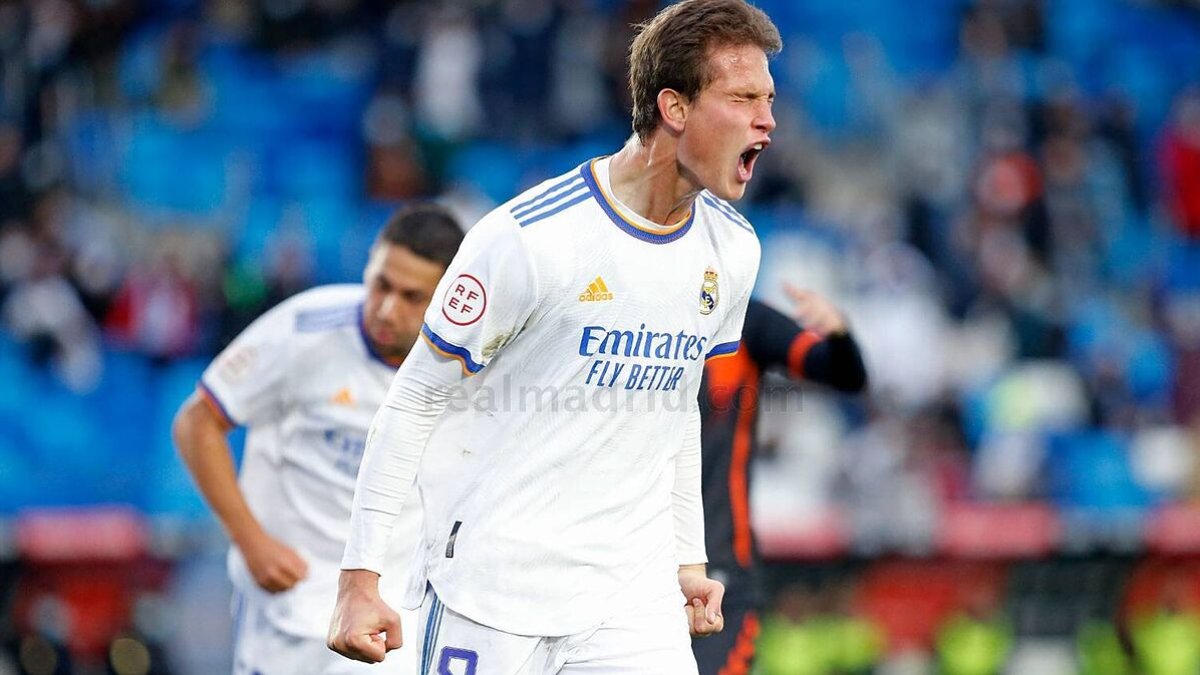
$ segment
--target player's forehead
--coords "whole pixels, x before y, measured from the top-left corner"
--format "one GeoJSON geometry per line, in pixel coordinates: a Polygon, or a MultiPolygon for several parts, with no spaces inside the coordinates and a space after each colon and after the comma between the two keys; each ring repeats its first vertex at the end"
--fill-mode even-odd
{"type": "Polygon", "coordinates": [[[774,93],[774,81],[769,70],[769,61],[764,51],[755,45],[746,44],[742,45],[718,45],[710,49],[707,56],[707,65],[710,81],[707,88],[723,91],[736,91],[763,95],[774,93]]]}
{"type": "Polygon", "coordinates": [[[372,247],[365,273],[369,281],[378,278],[385,280],[390,286],[398,288],[436,286],[445,268],[438,262],[419,256],[406,246],[381,240],[372,247]]]}

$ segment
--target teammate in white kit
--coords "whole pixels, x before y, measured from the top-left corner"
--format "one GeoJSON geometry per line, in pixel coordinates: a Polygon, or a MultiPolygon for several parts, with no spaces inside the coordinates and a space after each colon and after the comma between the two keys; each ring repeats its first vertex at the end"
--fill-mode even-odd
{"type": "Polygon", "coordinates": [[[455,675],[537,673],[696,673],[688,635],[720,631],[722,585],[705,577],[698,396],[705,359],[735,352],[761,252],[752,227],[725,201],[741,198],[759,153],[769,144],[774,90],[767,57],[780,49],[779,34],[766,15],[739,0],[691,0],[668,8],[643,27],[630,52],[635,136],[613,157],[594,159],[501,205],[471,230],[436,292],[422,326],[423,341],[403,364],[373,425],[359,477],[329,647],[354,659],[376,662],[401,643],[394,614],[376,591],[379,580],[396,574],[383,556],[398,514],[416,475],[425,518],[404,607],[421,607],[421,674],[455,675]]]}
{"type": "MultiPolygon", "coordinates": [[[[420,206],[399,212],[385,224],[371,250],[362,283],[319,287],[299,294],[270,310],[239,335],[204,372],[196,393],[183,404],[174,426],[174,438],[191,474],[233,542],[228,563],[235,590],[235,675],[329,675],[362,672],[410,675],[417,672],[415,658],[407,653],[376,669],[341,658],[327,649],[324,640],[335,600],[339,565],[345,543],[356,474],[371,419],[383,400],[396,370],[417,340],[423,315],[441,277],[464,236],[455,218],[437,206],[420,206]],[[235,471],[226,433],[235,426],[249,427],[240,478],[235,471]]],[[[388,569],[405,570],[421,520],[417,500],[402,510],[394,532],[400,542],[388,552],[388,569]]]]}

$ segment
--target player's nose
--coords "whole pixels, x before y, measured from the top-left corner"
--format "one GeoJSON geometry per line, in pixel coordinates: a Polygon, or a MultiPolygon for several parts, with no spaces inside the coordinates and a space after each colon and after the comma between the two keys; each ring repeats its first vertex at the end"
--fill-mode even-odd
{"type": "Polygon", "coordinates": [[[395,294],[389,293],[384,296],[378,307],[376,314],[377,318],[381,320],[386,320],[396,313],[400,304],[399,300],[395,294]]]}
{"type": "Polygon", "coordinates": [[[776,128],[776,121],[773,115],[772,109],[769,104],[764,106],[755,119],[754,123],[755,129],[768,134],[776,128]]]}

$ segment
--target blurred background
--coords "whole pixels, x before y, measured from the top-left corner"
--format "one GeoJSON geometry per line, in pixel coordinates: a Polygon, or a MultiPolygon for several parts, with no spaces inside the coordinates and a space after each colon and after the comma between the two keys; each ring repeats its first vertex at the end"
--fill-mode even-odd
{"type": "MultiPolygon", "coordinates": [[[[758,296],[787,311],[784,281],[819,290],[845,309],[869,361],[871,393],[860,399],[779,383],[763,398],[766,451],[754,467],[755,526],[771,565],[772,607],[759,651],[764,675],[874,674],[1200,674],[1200,5],[1194,0],[758,0],[784,34],[785,50],[773,63],[778,127],[740,209],[754,222],[765,246],[758,296]]],[[[0,640],[0,673],[228,673],[230,628],[223,535],[199,499],[170,443],[169,421],[209,358],[264,309],[311,284],[357,280],[374,230],[398,203],[439,197],[470,222],[517,192],[592,156],[614,152],[629,134],[624,59],[633,24],[654,14],[659,2],[606,0],[464,0],[438,3],[371,0],[0,0],[0,640]]]]}

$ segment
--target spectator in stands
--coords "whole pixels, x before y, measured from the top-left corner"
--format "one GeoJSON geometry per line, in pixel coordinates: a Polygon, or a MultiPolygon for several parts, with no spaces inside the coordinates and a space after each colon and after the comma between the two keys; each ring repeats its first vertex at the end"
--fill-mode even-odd
{"type": "Polygon", "coordinates": [[[27,275],[12,280],[11,289],[4,300],[2,314],[4,327],[27,345],[35,362],[49,365],[63,383],[74,391],[82,393],[92,389],[100,375],[100,348],[96,326],[80,301],[77,293],[63,275],[65,256],[51,241],[29,240],[18,244],[19,233],[9,233],[4,246],[18,267],[28,269],[27,275]],[[32,255],[32,261],[18,259],[24,255],[32,255]]]}
{"type": "Polygon", "coordinates": [[[182,357],[193,353],[200,341],[200,302],[198,293],[180,256],[164,246],[157,252],[157,258],[153,263],[134,270],[129,277],[106,321],[106,327],[115,338],[129,346],[160,360],[182,357]]]}
{"type": "Polygon", "coordinates": [[[1163,139],[1161,165],[1166,201],[1180,234],[1193,241],[1200,240],[1200,90],[1193,88],[1183,93],[1177,98],[1172,122],[1163,139]]]}

